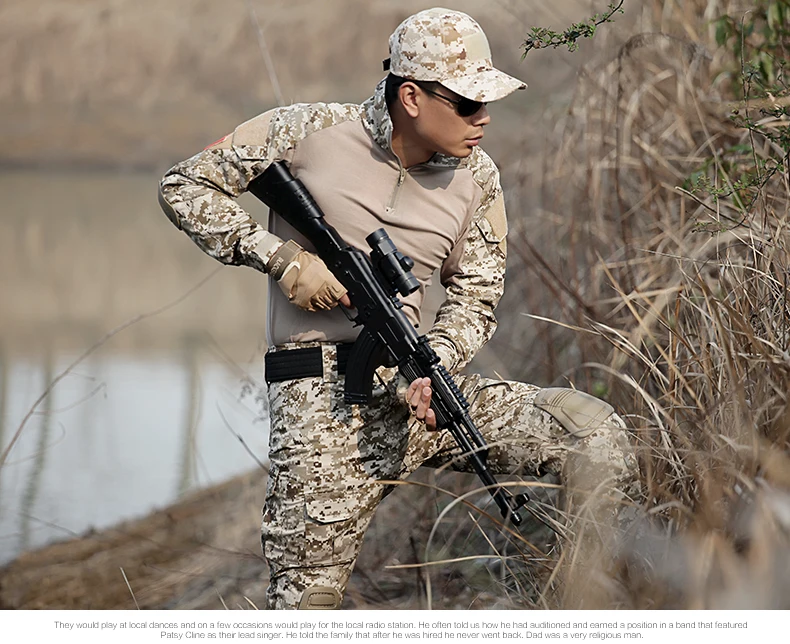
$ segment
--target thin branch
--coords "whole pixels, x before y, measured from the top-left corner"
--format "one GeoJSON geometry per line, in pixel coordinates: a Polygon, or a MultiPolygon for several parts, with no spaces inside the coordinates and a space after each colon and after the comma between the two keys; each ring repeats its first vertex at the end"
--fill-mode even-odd
{"type": "Polygon", "coordinates": [[[257,38],[260,50],[264,60],[275,97],[279,106],[285,105],[285,101],[281,89],[272,58],[264,36],[263,29],[260,24],[257,14],[251,0],[246,0],[247,7],[256,29],[257,38]]]}
{"type": "Polygon", "coordinates": [[[135,604],[137,610],[140,610],[140,607],[137,601],[134,593],[127,577],[123,568],[121,566],[120,570],[135,604]]]}

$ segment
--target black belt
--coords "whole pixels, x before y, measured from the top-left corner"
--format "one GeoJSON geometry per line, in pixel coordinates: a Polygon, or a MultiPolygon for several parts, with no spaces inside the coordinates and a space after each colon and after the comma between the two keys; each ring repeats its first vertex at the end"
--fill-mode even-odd
{"type": "MultiPolygon", "coordinates": [[[[320,377],[324,375],[322,350],[320,346],[267,352],[264,359],[265,369],[265,379],[267,383],[314,377],[320,377]]],[[[337,372],[341,375],[345,374],[349,356],[353,343],[337,344],[337,372]]]]}

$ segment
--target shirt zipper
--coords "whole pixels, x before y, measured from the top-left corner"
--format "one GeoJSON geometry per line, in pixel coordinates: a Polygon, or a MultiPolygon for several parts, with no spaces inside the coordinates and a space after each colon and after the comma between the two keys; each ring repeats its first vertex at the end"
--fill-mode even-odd
{"type": "Polygon", "coordinates": [[[401,186],[403,185],[405,179],[406,171],[398,158],[399,172],[398,179],[394,188],[387,206],[386,207],[386,214],[391,215],[395,210],[401,186]]]}

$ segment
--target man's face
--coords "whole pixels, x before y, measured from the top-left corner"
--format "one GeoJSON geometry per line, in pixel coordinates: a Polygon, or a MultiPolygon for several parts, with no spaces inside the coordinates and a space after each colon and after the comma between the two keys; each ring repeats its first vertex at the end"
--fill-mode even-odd
{"type": "Polygon", "coordinates": [[[464,158],[470,155],[483,136],[483,129],[490,121],[490,116],[485,105],[472,115],[464,117],[458,115],[455,105],[450,101],[458,101],[461,97],[454,92],[437,84],[434,91],[451,100],[445,100],[418,86],[416,99],[419,106],[419,113],[414,124],[416,134],[420,137],[426,148],[448,156],[464,158]]]}

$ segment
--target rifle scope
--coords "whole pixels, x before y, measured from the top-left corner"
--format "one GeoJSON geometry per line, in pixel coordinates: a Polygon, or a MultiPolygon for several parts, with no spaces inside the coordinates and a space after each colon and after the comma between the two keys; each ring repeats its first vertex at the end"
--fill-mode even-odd
{"type": "Polygon", "coordinates": [[[419,282],[411,272],[415,261],[398,251],[396,247],[383,227],[366,236],[366,240],[372,250],[370,257],[372,263],[382,275],[394,293],[399,293],[404,297],[419,289],[419,282]]]}

